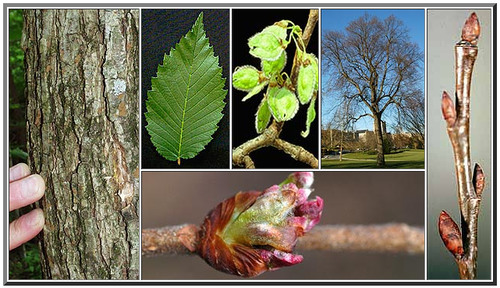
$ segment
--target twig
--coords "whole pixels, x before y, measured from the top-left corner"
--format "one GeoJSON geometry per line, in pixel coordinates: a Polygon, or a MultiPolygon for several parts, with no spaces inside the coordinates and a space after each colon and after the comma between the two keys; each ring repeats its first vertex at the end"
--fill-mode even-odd
{"type": "Polygon", "coordinates": [[[406,224],[387,224],[383,225],[328,225],[318,226],[307,233],[304,237],[299,239],[297,246],[297,250],[316,250],[339,251],[360,251],[402,253],[424,253],[424,246],[425,240],[424,233],[424,229],[420,227],[412,227],[406,224]]]}
{"type": "MultiPolygon", "coordinates": [[[[299,250],[317,250],[338,252],[341,251],[357,251],[387,253],[424,253],[424,241],[425,243],[424,230],[422,227],[413,227],[406,224],[388,224],[384,225],[327,225],[317,226],[306,234],[305,236],[299,239],[296,248],[299,250]]],[[[193,254],[194,250],[185,247],[197,247],[196,226],[191,224],[166,227],[155,229],[144,229],[142,232],[142,255],[146,256],[165,255],[193,254]]]]}
{"type": "Polygon", "coordinates": [[[191,224],[184,224],[186,225],[170,226],[154,229],[142,229],[142,255],[158,255],[167,254],[171,255],[184,254],[190,254],[194,252],[198,242],[198,235],[199,227],[191,224]]]}
{"type": "Polygon", "coordinates": [[[478,51],[477,42],[480,32],[479,22],[475,13],[472,13],[466,21],[462,31],[461,41],[455,45],[456,75],[456,102],[455,106],[447,93],[443,91],[442,104],[442,112],[447,124],[447,131],[453,148],[458,189],[458,200],[461,213],[461,234],[458,227],[448,214],[444,211],[440,214],[439,223],[440,235],[447,248],[454,256],[458,266],[461,279],[476,279],[477,241],[477,224],[482,193],[484,186],[484,174],[480,166],[476,163],[473,174],[471,170],[469,132],[470,104],[470,89],[473,67],[478,51]]]}
{"type": "MultiPolygon", "coordinates": [[[[318,168],[318,160],[314,155],[302,147],[292,144],[280,139],[279,136],[283,127],[283,122],[277,122],[273,120],[272,124],[263,131],[263,133],[256,137],[245,142],[233,150],[233,158],[232,156],[233,165],[251,169],[255,168],[255,165],[249,154],[256,150],[267,147],[274,147],[290,155],[295,159],[309,165],[313,168],[318,168]]],[[[315,9],[311,9],[309,15],[308,21],[302,35],[302,40],[305,46],[307,46],[311,37],[319,17],[319,12],[315,9]]],[[[292,83],[295,83],[298,72],[298,65],[296,65],[298,58],[296,52],[293,62],[291,77],[292,83]]]]}

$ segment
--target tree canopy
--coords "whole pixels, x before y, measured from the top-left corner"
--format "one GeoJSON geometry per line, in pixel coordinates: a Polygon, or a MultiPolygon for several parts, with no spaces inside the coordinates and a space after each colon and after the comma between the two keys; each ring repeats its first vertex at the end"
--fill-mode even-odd
{"type": "Polygon", "coordinates": [[[324,71],[331,74],[331,87],[339,99],[347,100],[358,109],[358,117],[381,115],[392,106],[403,109],[403,100],[407,97],[421,93],[421,85],[424,54],[417,43],[410,41],[409,34],[402,21],[392,15],[382,20],[377,17],[365,14],[359,18],[351,22],[344,31],[327,31],[323,36],[323,57],[324,71]]]}

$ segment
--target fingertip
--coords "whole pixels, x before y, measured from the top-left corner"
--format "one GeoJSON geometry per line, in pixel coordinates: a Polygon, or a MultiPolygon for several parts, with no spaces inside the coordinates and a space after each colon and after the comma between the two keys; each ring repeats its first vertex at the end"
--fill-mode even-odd
{"type": "Polygon", "coordinates": [[[30,225],[34,230],[38,230],[37,235],[39,231],[40,232],[44,225],[45,221],[43,210],[39,208],[37,208],[33,210],[29,213],[33,214],[32,218],[30,220],[30,225]]]}
{"type": "Polygon", "coordinates": [[[10,223],[9,228],[10,235],[9,236],[9,250],[16,248],[35,237],[43,228],[45,221],[42,209],[37,208],[24,215],[10,223]]]}
{"type": "Polygon", "coordinates": [[[34,174],[16,181],[11,182],[9,185],[10,189],[9,202],[9,207],[10,211],[20,208],[33,203],[37,201],[42,198],[45,192],[45,183],[43,179],[40,175],[34,174]]]}
{"type": "Polygon", "coordinates": [[[39,175],[37,174],[33,174],[35,175],[31,175],[28,177],[31,184],[32,185],[36,188],[34,192],[35,193],[32,193],[30,198],[34,201],[33,202],[38,200],[43,197],[43,196],[45,192],[45,182],[43,178],[39,175]]]}
{"type": "Polygon", "coordinates": [[[23,163],[19,163],[9,169],[9,182],[11,182],[25,177],[29,175],[30,173],[30,169],[27,164],[23,163]]]}

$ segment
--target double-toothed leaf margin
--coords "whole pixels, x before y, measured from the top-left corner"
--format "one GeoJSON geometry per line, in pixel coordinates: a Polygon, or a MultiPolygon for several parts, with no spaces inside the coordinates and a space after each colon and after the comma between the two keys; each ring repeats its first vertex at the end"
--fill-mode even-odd
{"type": "Polygon", "coordinates": [[[151,137],[152,142],[160,154],[168,160],[175,161],[180,165],[180,159],[187,159],[195,157],[212,139],[212,135],[218,128],[217,124],[223,116],[222,111],[225,105],[224,99],[227,93],[224,88],[225,80],[222,76],[222,69],[219,65],[219,58],[214,56],[213,50],[205,33],[203,25],[203,13],[201,13],[192,28],[169,53],[164,56],[163,65],[158,66],[157,77],[152,77],[152,90],[148,91],[147,110],[145,114],[148,125],[146,127],[151,137]]]}

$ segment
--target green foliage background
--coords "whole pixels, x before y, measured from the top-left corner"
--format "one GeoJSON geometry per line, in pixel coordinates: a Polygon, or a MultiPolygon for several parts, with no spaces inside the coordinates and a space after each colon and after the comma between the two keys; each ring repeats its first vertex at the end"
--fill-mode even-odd
{"type": "MultiPolygon", "coordinates": [[[[9,10],[9,157],[9,165],[11,166],[21,162],[25,162],[27,158],[26,145],[26,99],[24,93],[25,86],[24,53],[21,47],[22,32],[23,26],[23,10],[9,10]]],[[[39,251],[37,243],[33,240],[9,252],[9,279],[41,279],[41,273],[39,251]]],[[[25,209],[19,209],[9,213],[9,218],[10,222],[22,215],[25,209]]],[[[30,210],[28,206],[26,210],[30,210]]]]}

